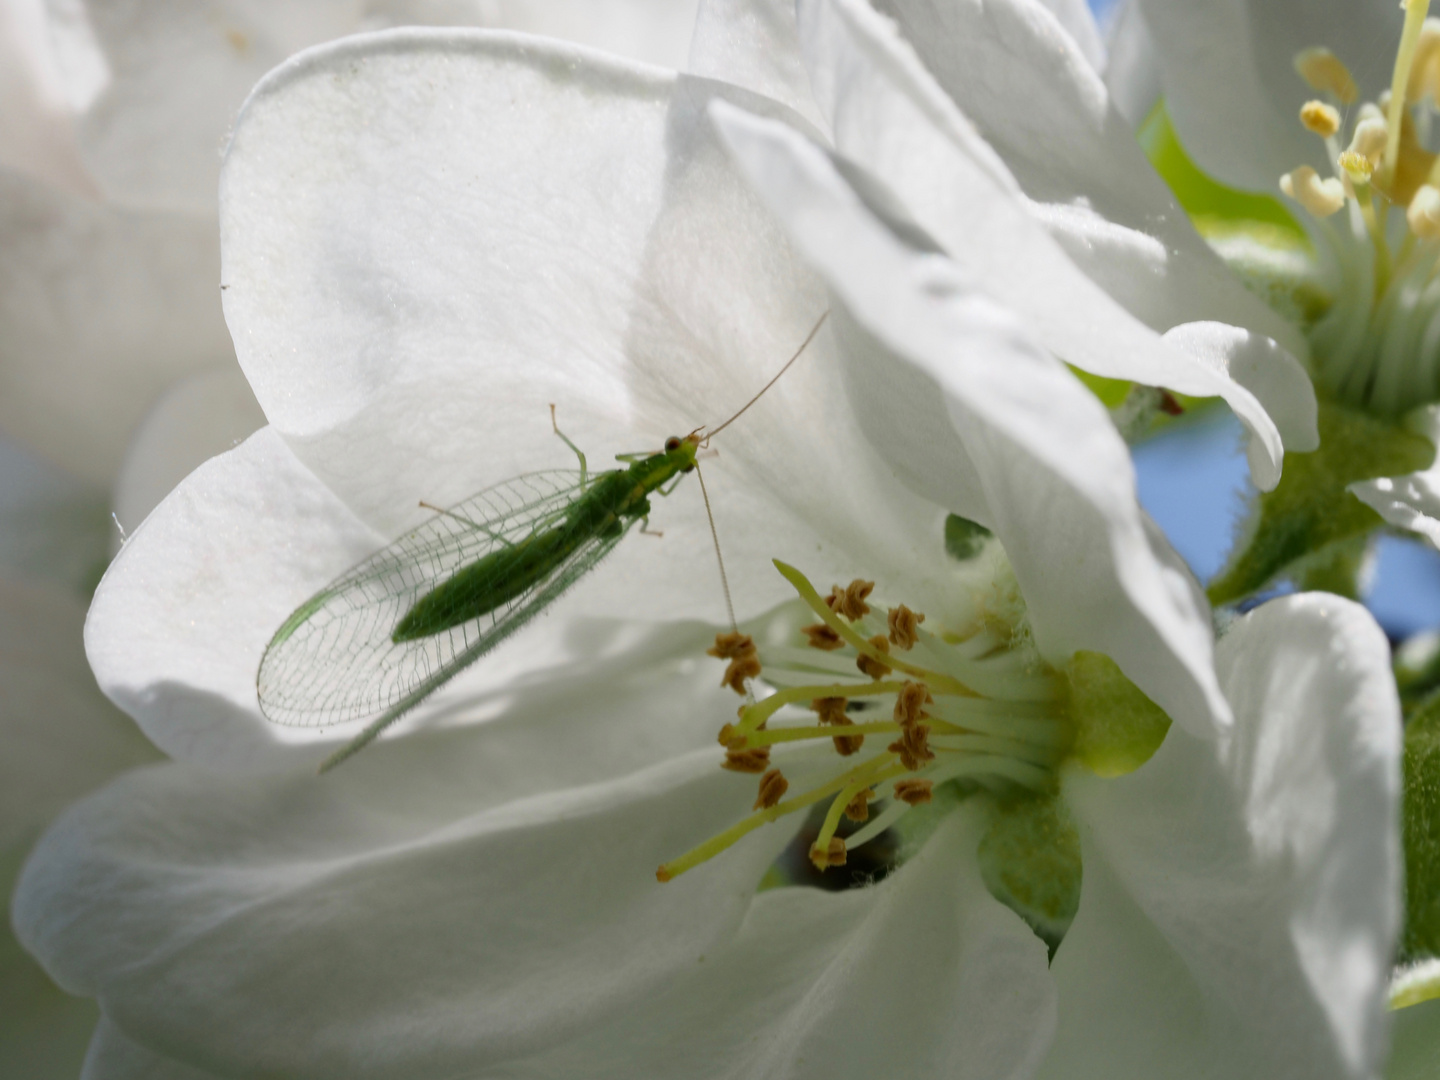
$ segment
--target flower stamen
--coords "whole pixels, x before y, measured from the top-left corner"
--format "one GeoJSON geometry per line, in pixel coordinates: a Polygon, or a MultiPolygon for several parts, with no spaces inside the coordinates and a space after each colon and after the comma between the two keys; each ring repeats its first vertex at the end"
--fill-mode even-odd
{"type": "Polygon", "coordinates": [[[1344,105],[1351,105],[1359,95],[1358,86],[1345,64],[1328,49],[1321,47],[1305,49],[1294,58],[1295,69],[1314,91],[1331,93],[1344,105]]]}
{"type": "MultiPolygon", "coordinates": [[[[1042,663],[1026,635],[992,635],[980,614],[966,635],[944,635],[921,630],[919,616],[901,604],[874,614],[865,599],[875,586],[866,580],[822,598],[798,570],[776,561],[779,570],[843,646],[833,660],[784,644],[765,650],[764,670],[784,687],[740,709],[738,722],[724,725],[718,739],[726,749],[725,768],[762,774],[750,817],[660,868],[658,879],[665,881],[716,855],[759,826],[828,798],[830,803],[811,851],[817,867],[844,865],[845,852],[870,841],[912,807],[930,801],[935,785],[963,777],[969,785],[1006,794],[1052,791],[1059,762],[1074,741],[1063,677],[1042,663]],[[839,758],[864,758],[797,795],[789,795],[791,781],[769,762],[772,746],[811,754],[801,759],[809,772],[827,740],[839,758]],[[882,624],[907,642],[908,660],[890,653],[890,637],[877,631],[882,624]],[[873,712],[877,706],[888,709],[889,719],[855,723],[854,713],[873,712]],[[847,841],[835,836],[843,818],[863,824],[847,841]],[[814,676],[838,676],[853,659],[849,681],[809,682],[814,676]],[[794,724],[795,707],[806,707],[818,722],[794,724]],[[887,676],[894,667],[904,678],[874,677],[878,668],[887,676]],[[777,727],[769,727],[770,720],[789,707],[777,727]],[[877,746],[868,736],[884,736],[877,746]],[[870,803],[884,803],[876,814],[870,803]]],[[[742,645],[717,646],[715,652],[744,652],[742,645]]]]}
{"type": "Polygon", "coordinates": [[[1339,112],[1332,106],[1317,100],[1311,100],[1301,107],[1300,114],[1301,122],[1308,130],[1325,138],[1333,137],[1340,130],[1341,120],[1339,112]]]}

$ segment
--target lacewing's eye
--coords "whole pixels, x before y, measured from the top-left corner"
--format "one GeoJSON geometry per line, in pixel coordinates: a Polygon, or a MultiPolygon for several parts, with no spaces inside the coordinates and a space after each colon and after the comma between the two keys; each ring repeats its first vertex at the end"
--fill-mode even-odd
{"type": "Polygon", "coordinates": [[[668,437],[664,444],[664,452],[672,452],[679,449],[682,441],[679,437],[675,436],[668,437]]]}

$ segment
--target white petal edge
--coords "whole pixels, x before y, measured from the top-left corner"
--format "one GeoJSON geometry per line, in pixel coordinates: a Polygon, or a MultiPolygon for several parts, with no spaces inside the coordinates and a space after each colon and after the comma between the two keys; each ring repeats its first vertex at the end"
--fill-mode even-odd
{"type": "Polygon", "coordinates": [[[237,365],[229,365],[183,379],[167,391],[148,413],[135,432],[114,488],[113,498],[115,518],[125,534],[133,533],[157,505],[192,471],[211,458],[235,447],[266,424],[265,416],[237,365]]]}
{"type": "Polygon", "coordinates": [[[685,69],[689,74],[728,82],[781,102],[823,131],[826,126],[810,90],[810,80],[801,59],[793,0],[699,0],[694,32],[685,69]]]}
{"type": "MultiPolygon", "coordinates": [[[[1274,423],[1288,452],[1309,453],[1319,448],[1318,406],[1309,376],[1297,359],[1269,338],[1229,324],[1208,321],[1181,324],[1166,331],[1162,339],[1247,388],[1258,399],[1274,423]]],[[[1268,449],[1253,430],[1246,450],[1252,475],[1269,477],[1271,464],[1268,449]]],[[[1274,486],[1260,483],[1262,491],[1274,486]]],[[[1274,482],[1278,482],[1278,472],[1274,472],[1274,482]]]]}
{"type": "Polygon", "coordinates": [[[217,1074],[199,1069],[152,1050],[130,1039],[103,1015],[93,1035],[79,1080],[222,1080],[217,1074]]]}
{"type": "Polygon", "coordinates": [[[1145,1039],[1129,1042],[1149,1014],[1191,1024],[1175,1041],[1202,1040],[1181,1054],[1218,1074],[1301,1079],[1324,1075],[1364,1080],[1377,1072],[1387,1044],[1386,992],[1399,917],[1400,854],[1398,824],[1401,727],[1387,640],[1363,607],[1327,594],[1302,594],[1268,602],[1234,623],[1217,649],[1217,667],[1236,714],[1235,726],[1217,743],[1201,743],[1175,728],[1152,760],[1131,775],[1107,781],[1078,772],[1064,778],[1065,796],[1082,827],[1086,885],[1109,883],[1119,899],[1108,907],[1082,908],[1055,960],[1063,1019],[1067,1001],[1076,1001],[1075,1029],[1063,1027],[1057,1048],[1088,1049],[1091,1076],[1107,1075],[1107,1063],[1142,1044],[1159,1056],[1164,1046],[1145,1039]],[[1102,944],[1123,937],[1145,943],[1132,976],[1115,968],[1127,955],[1102,944]],[[1138,1011],[1127,1017],[1124,996],[1152,975],[1162,997],[1130,1002],[1138,1011]]]}
{"type": "MultiPolygon", "coordinates": [[[[954,426],[972,463],[959,471],[980,477],[988,506],[980,520],[994,528],[1015,568],[1041,652],[1060,662],[1081,648],[1103,652],[1178,722],[1196,734],[1212,734],[1229,723],[1229,711],[1212,671],[1209,617],[1192,588],[1179,588],[1156,557],[1136,495],[1128,452],[1099,403],[1061,365],[1032,343],[1013,316],[979,294],[945,256],[907,246],[851,187],[827,153],[786,126],[717,103],[711,113],[742,167],[853,317],[902,363],[911,365],[943,390],[954,426]]],[[[902,424],[884,451],[898,462],[922,462],[929,483],[921,493],[967,516],[947,475],[955,447],[917,445],[902,424]]]]}
{"type": "MultiPolygon", "coordinates": [[[[1145,156],[1130,127],[1112,107],[1106,87],[1038,0],[963,0],[939,6],[926,0],[887,0],[880,9],[895,15],[910,51],[887,43],[878,18],[850,14],[850,33],[874,37],[871,48],[891,53],[891,63],[908,67],[911,80],[948,96],[1006,167],[1034,216],[1047,228],[1071,261],[1132,314],[1157,332],[1181,323],[1208,320],[1237,324],[1272,337],[1303,357],[1308,347],[1301,333],[1244,286],[1202,237],[1145,156]]],[[[806,42],[817,61],[838,43],[832,33],[818,29],[806,42]]],[[[842,98],[833,103],[853,111],[855,100],[842,98]]],[[[852,145],[840,144],[841,151],[858,156],[852,145]]],[[[876,162],[868,162],[873,170],[888,178],[876,162]]]]}
{"type": "Polygon", "coordinates": [[[20,937],[62,985],[98,998],[107,1016],[132,1040],[223,1073],[273,1072],[314,1078],[443,1077],[486,1071],[602,1024],[735,934],[761,875],[794,830],[782,824],[751,837],[705,869],[660,886],[654,867],[733,822],[753,798],[753,779],[720,771],[714,747],[617,780],[525,797],[472,811],[473,780],[456,772],[445,777],[444,747],[422,758],[371,775],[221,779],[196,768],[164,766],[131,776],[71,810],[37,847],[17,892],[13,916],[20,937]]]}
{"type": "MultiPolygon", "coordinates": [[[[1390,525],[1416,533],[1440,550],[1440,457],[1427,468],[1401,476],[1379,478],[1350,484],[1346,489],[1376,511],[1390,525]]],[[[1440,408],[1430,406],[1413,417],[1419,433],[1440,446],[1440,408]]]]}
{"type": "Polygon", "coordinates": [[[693,0],[505,0],[481,3],[437,3],[418,0],[357,4],[350,0],[309,0],[301,4],[276,4],[253,0],[197,0],[174,10],[142,4],[83,3],[61,7],[51,14],[49,33],[66,45],[62,52],[86,160],[112,202],[126,207],[214,215],[217,174],[216,152],[251,87],[269,70],[302,48],[364,31],[397,25],[497,26],[565,38],[674,67],[683,62],[693,20],[693,0]]]}
{"type": "Polygon", "coordinates": [[[1261,4],[1253,0],[1138,0],[1156,50],[1167,106],[1180,138],[1199,167],[1230,186],[1274,194],[1279,176],[1305,163],[1330,174],[1323,143],[1298,123],[1299,108],[1316,93],[1294,72],[1293,57],[1304,48],[1327,46],[1349,67],[1360,87],[1361,101],[1376,100],[1389,83],[1403,18],[1398,6],[1386,0],[1285,0],[1261,4]]]}
{"type": "MultiPolygon", "coordinates": [[[[803,10],[812,16],[801,24],[819,99],[832,115],[836,147],[888,184],[909,212],[986,290],[1022,316],[1038,338],[1060,358],[1098,375],[1165,387],[1187,395],[1222,396],[1264,447],[1269,466],[1256,483],[1278,477],[1283,455],[1280,434],[1250,390],[1170,345],[1116,301],[1069,258],[1040,222],[1005,165],[928,74],[891,24],[858,0],[811,0],[803,10]]],[[[1153,238],[1104,222],[1106,235],[1122,231],[1130,242],[1162,248],[1153,238]]],[[[1289,340],[1294,333],[1258,305],[1248,305],[1289,340]]],[[[1082,206],[1064,208],[1068,216],[1097,217],[1082,206]]],[[[1308,382],[1299,392],[1314,396],[1308,382]]]]}
{"type": "MultiPolygon", "coordinates": [[[[243,367],[272,424],[306,465],[362,520],[390,539],[425,519],[418,500],[444,506],[539,467],[574,468],[576,458],[552,432],[548,404],[556,403],[560,426],[597,468],[614,454],[659,447],[666,437],[722,421],[768,382],[826,311],[824,291],[719,146],[703,110],[717,96],[805,125],[776,102],[710,80],[679,76],[554,42],[503,33],[410,30],[363,36],[303,53],[265,79],[245,107],[227,156],[221,197],[227,310],[243,367]],[[467,102],[464,109],[435,109],[435,100],[467,102]]],[[[833,376],[832,342],[823,329],[800,362],[712,446],[720,456],[704,468],[741,618],[788,598],[770,559],[817,551],[811,572],[846,580],[898,542],[936,543],[934,511],[893,484],[889,471],[854,433],[844,393],[833,376]]],[[[653,525],[665,539],[622,544],[589,594],[592,612],[642,618],[727,617],[717,578],[704,569],[712,543],[697,483],[689,478],[670,500],[656,500],[653,525]]]]}
{"type": "Polygon", "coordinates": [[[1054,997],[1044,946],[1018,917],[994,901],[979,878],[974,855],[984,821],[972,805],[941,825],[914,859],[876,885],[835,893],[800,887],[774,888],[754,898],[736,937],[607,1027],[525,1063],[536,1075],[597,1080],[722,1080],[780,1077],[809,1080],[868,1074],[903,1080],[1019,1080],[1029,1076],[1048,1047],[1055,1026],[1054,997]],[[891,988],[856,1005],[856,994],[863,987],[891,988]]]}
{"type": "Polygon", "coordinates": [[[1139,128],[1160,99],[1162,92],[1162,82],[1154,44],[1145,25],[1142,12],[1136,0],[1117,0],[1110,16],[1112,21],[1106,41],[1107,63],[1104,75],[1111,102],[1132,128],[1139,128]]]}

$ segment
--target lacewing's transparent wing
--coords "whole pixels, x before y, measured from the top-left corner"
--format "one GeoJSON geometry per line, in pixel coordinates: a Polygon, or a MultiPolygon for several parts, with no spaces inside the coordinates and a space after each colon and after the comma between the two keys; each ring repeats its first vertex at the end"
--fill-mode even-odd
{"type": "Polygon", "coordinates": [[[365,720],[372,722],[359,738],[326,765],[332,765],[364,745],[382,729],[532,618],[607,554],[624,533],[589,539],[522,593],[490,613],[434,635],[396,644],[390,635],[417,600],[458,571],[504,545],[511,545],[560,522],[575,500],[584,496],[578,471],[558,470],[527,474],[488,489],[434,517],[350,570],[300,607],[275,634],[262,659],[256,680],[261,710],[270,721],[287,726],[319,727],[365,720]]]}

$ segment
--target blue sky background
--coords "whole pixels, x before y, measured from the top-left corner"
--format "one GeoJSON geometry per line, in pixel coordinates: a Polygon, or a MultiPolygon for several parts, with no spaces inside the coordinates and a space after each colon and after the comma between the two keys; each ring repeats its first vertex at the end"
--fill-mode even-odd
{"type": "MultiPolygon", "coordinates": [[[[1202,582],[1214,575],[1223,562],[1245,503],[1248,479],[1240,425],[1228,411],[1217,407],[1209,415],[1178,427],[1133,449],[1141,501],[1202,582]]],[[[1421,542],[1386,536],[1378,540],[1376,574],[1366,602],[1390,636],[1396,640],[1440,623],[1440,554],[1421,542]]]]}

